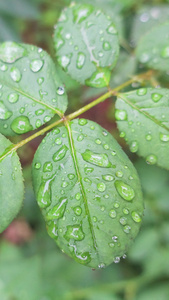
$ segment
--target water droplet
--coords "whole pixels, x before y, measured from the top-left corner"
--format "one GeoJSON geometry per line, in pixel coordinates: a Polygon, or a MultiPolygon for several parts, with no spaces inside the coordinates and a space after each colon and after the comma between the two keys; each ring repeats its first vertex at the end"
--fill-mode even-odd
{"type": "Polygon", "coordinates": [[[117,109],[116,108],[115,115],[116,120],[122,121],[127,120],[127,112],[125,110],[121,110],[117,109]]]}
{"type": "Polygon", "coordinates": [[[110,25],[109,26],[107,29],[107,32],[110,34],[115,35],[113,34],[117,34],[117,31],[113,23],[110,25]]]}
{"type": "Polygon", "coordinates": [[[169,58],[169,46],[166,46],[166,48],[165,46],[161,52],[162,59],[163,58],[169,58]]]}
{"type": "Polygon", "coordinates": [[[48,222],[47,225],[47,231],[50,237],[56,240],[58,236],[58,229],[56,224],[55,221],[51,220],[53,221],[48,222]]]}
{"type": "Polygon", "coordinates": [[[107,51],[111,49],[111,47],[110,43],[105,41],[103,44],[103,48],[106,52],[107,51]]]}
{"type": "Polygon", "coordinates": [[[40,169],[41,167],[41,163],[35,163],[35,167],[34,165],[35,169],[40,169]]]}
{"type": "Polygon", "coordinates": [[[62,95],[66,92],[65,91],[64,87],[60,87],[62,86],[58,87],[56,91],[58,95],[62,95]]]}
{"type": "Polygon", "coordinates": [[[115,263],[119,263],[120,261],[120,257],[115,257],[114,262],[115,263]]]}
{"type": "Polygon", "coordinates": [[[123,217],[121,217],[119,221],[121,223],[119,224],[126,225],[127,223],[127,218],[123,217]]]}
{"type": "Polygon", "coordinates": [[[109,68],[107,67],[103,67],[105,68],[99,68],[99,72],[97,69],[97,71],[93,73],[91,77],[85,81],[86,85],[93,87],[99,87],[99,88],[107,86],[107,84],[110,80],[111,76],[111,72],[109,68]]]}
{"type": "Polygon", "coordinates": [[[117,242],[118,238],[117,236],[113,236],[112,239],[114,242],[117,242]]]}
{"type": "Polygon", "coordinates": [[[33,126],[31,125],[29,120],[28,117],[24,116],[20,116],[20,117],[15,118],[12,123],[11,125],[11,129],[16,133],[18,134],[22,134],[30,131],[33,130],[33,126]]]}
{"type": "Polygon", "coordinates": [[[131,214],[133,220],[137,223],[141,222],[142,220],[141,216],[136,212],[134,210],[131,214]]]}
{"type": "Polygon", "coordinates": [[[51,172],[53,170],[53,166],[51,162],[45,162],[43,168],[43,172],[51,172]]]}
{"type": "Polygon", "coordinates": [[[138,142],[136,141],[132,141],[130,146],[130,150],[133,154],[134,153],[138,151],[138,142]]]}
{"type": "Polygon", "coordinates": [[[60,129],[58,128],[56,128],[52,131],[54,135],[55,135],[60,133],[60,129]]]}
{"type": "Polygon", "coordinates": [[[82,134],[77,137],[77,141],[79,141],[79,142],[83,140],[84,139],[84,135],[82,134]]]}
{"type": "Polygon", "coordinates": [[[81,193],[78,192],[75,196],[76,200],[80,200],[81,197],[81,193]]]}
{"type": "Polygon", "coordinates": [[[8,100],[10,103],[16,103],[18,101],[19,97],[20,96],[16,93],[11,93],[10,95],[9,93],[8,100]]]}
{"type": "Polygon", "coordinates": [[[99,57],[103,57],[103,55],[104,55],[102,51],[101,50],[98,54],[99,57]]]}
{"type": "Polygon", "coordinates": [[[127,215],[129,214],[129,210],[126,208],[124,208],[123,211],[124,214],[127,215]]]}
{"type": "Polygon", "coordinates": [[[10,71],[10,75],[13,80],[13,81],[18,82],[21,80],[21,76],[22,77],[20,72],[18,68],[14,67],[12,67],[10,71]]]}
{"type": "Polygon", "coordinates": [[[95,141],[96,144],[101,144],[101,141],[98,137],[95,141]]]}
{"type": "Polygon", "coordinates": [[[60,64],[64,69],[68,69],[67,68],[70,63],[70,55],[64,55],[59,57],[58,56],[58,61],[60,64]]]}
{"type": "Polygon", "coordinates": [[[77,206],[73,209],[76,215],[79,216],[82,214],[82,210],[80,206],[77,206]]]}
{"type": "Polygon", "coordinates": [[[46,220],[53,220],[58,219],[63,217],[66,207],[67,203],[67,198],[65,198],[61,197],[56,205],[51,209],[47,212],[46,216],[46,220]]]}
{"type": "Polygon", "coordinates": [[[7,71],[8,68],[7,65],[4,64],[0,67],[1,71],[5,72],[3,71],[7,71]]]}
{"type": "Polygon", "coordinates": [[[76,6],[78,7],[73,10],[74,21],[73,19],[74,23],[78,23],[79,24],[83,21],[93,12],[94,9],[95,8],[90,5],[86,4],[81,4],[80,6],[76,6]]]}
{"type": "Polygon", "coordinates": [[[64,188],[68,186],[68,182],[64,181],[63,181],[61,185],[61,187],[63,187],[64,188]]]}
{"type": "Polygon", "coordinates": [[[140,57],[140,62],[145,63],[147,63],[150,59],[150,57],[148,53],[142,53],[140,57]]]}
{"type": "Polygon", "coordinates": [[[37,109],[39,110],[35,111],[35,114],[38,116],[42,115],[44,112],[44,110],[42,109],[37,109]]]}
{"type": "Polygon", "coordinates": [[[84,181],[90,184],[92,183],[90,179],[86,177],[85,176],[84,181]]]}
{"type": "Polygon", "coordinates": [[[27,52],[25,48],[18,44],[14,42],[3,42],[5,43],[1,43],[0,48],[0,60],[7,63],[12,63],[24,56],[26,56],[27,52]]]}
{"type": "Polygon", "coordinates": [[[82,68],[84,65],[85,61],[85,57],[84,53],[80,52],[79,52],[77,56],[77,58],[76,65],[78,69],[82,69],[82,68]]]}
{"type": "Polygon", "coordinates": [[[114,176],[110,175],[103,175],[102,178],[107,181],[113,181],[114,180],[114,176]]]}
{"type": "Polygon", "coordinates": [[[38,84],[40,85],[44,82],[44,78],[43,77],[39,77],[37,80],[38,84]]]}
{"type": "Polygon", "coordinates": [[[120,206],[119,202],[115,202],[113,206],[116,208],[119,208],[120,206]]]}
{"type": "Polygon", "coordinates": [[[112,218],[116,218],[117,213],[116,212],[116,211],[112,209],[111,211],[110,209],[109,216],[112,218]]]}
{"type": "Polygon", "coordinates": [[[37,201],[40,208],[45,208],[49,206],[50,206],[51,202],[51,181],[54,179],[52,178],[48,179],[50,180],[44,181],[42,182],[39,188],[37,197],[37,201]]]}
{"type": "Polygon", "coordinates": [[[151,154],[146,157],[146,162],[151,165],[158,163],[157,162],[157,157],[155,155],[151,154]]]}
{"type": "Polygon", "coordinates": [[[126,133],[122,131],[120,133],[120,137],[123,138],[125,137],[126,133]]]}
{"type": "Polygon", "coordinates": [[[37,72],[41,70],[44,64],[44,61],[39,59],[36,59],[32,60],[30,64],[30,68],[33,72],[37,72]]]}
{"type": "Polygon", "coordinates": [[[82,152],[82,156],[84,160],[90,163],[101,167],[110,168],[112,166],[109,160],[107,155],[105,154],[95,153],[87,149],[83,154],[82,152]]]}
{"type": "Polygon", "coordinates": [[[97,217],[93,216],[93,222],[97,222],[97,217]]]}
{"type": "Polygon", "coordinates": [[[79,241],[83,240],[85,236],[82,230],[82,227],[81,226],[77,224],[78,225],[69,225],[67,226],[67,230],[64,236],[66,240],[75,239],[73,240],[79,241]]]}
{"type": "Polygon", "coordinates": [[[129,225],[125,225],[123,229],[124,232],[128,234],[130,232],[131,228],[129,225]]]}
{"type": "Polygon", "coordinates": [[[12,115],[12,112],[7,109],[3,102],[4,101],[0,101],[0,119],[5,120],[9,119],[12,115]]]}
{"type": "Polygon", "coordinates": [[[82,118],[78,120],[78,124],[82,126],[86,125],[87,124],[87,120],[82,118]]]}
{"type": "Polygon", "coordinates": [[[121,197],[125,200],[130,201],[134,198],[135,194],[135,193],[132,187],[122,181],[118,180],[116,181],[115,182],[115,186],[117,191],[121,197]]]}
{"type": "Polygon", "coordinates": [[[73,180],[75,177],[75,175],[73,174],[69,174],[67,175],[70,180],[73,180]]]}
{"type": "Polygon", "coordinates": [[[154,102],[158,102],[163,96],[163,95],[157,93],[153,93],[151,96],[151,97],[154,102]]]}
{"type": "Polygon", "coordinates": [[[147,94],[147,88],[141,88],[137,90],[137,95],[142,96],[147,94]]]}
{"type": "Polygon", "coordinates": [[[123,172],[122,171],[118,171],[114,174],[119,178],[123,177],[123,172]]]}
{"type": "Polygon", "coordinates": [[[109,243],[109,246],[112,248],[115,246],[114,243],[109,243]]]}
{"type": "Polygon", "coordinates": [[[169,140],[169,134],[166,134],[160,133],[160,140],[164,142],[168,142],[169,140]]]}
{"type": "Polygon", "coordinates": [[[103,147],[105,150],[109,150],[109,145],[108,144],[104,144],[103,147]]]}
{"type": "Polygon", "coordinates": [[[58,145],[61,145],[62,143],[62,141],[60,137],[59,137],[55,139],[55,143],[58,145]]]}
{"type": "Polygon", "coordinates": [[[68,150],[67,146],[65,145],[64,145],[53,155],[53,159],[55,162],[60,160],[64,158],[68,150]]]}
{"type": "Polygon", "coordinates": [[[40,128],[38,127],[42,126],[42,123],[40,119],[37,119],[35,124],[36,128],[40,128]]]}
{"type": "Polygon", "coordinates": [[[94,169],[93,168],[85,167],[84,170],[86,174],[92,173],[94,169]]]}
{"type": "Polygon", "coordinates": [[[100,263],[98,266],[99,269],[102,269],[106,267],[104,263],[100,263]]]}
{"type": "Polygon", "coordinates": [[[152,140],[152,138],[151,134],[147,134],[146,137],[147,142],[148,141],[152,140]]]}

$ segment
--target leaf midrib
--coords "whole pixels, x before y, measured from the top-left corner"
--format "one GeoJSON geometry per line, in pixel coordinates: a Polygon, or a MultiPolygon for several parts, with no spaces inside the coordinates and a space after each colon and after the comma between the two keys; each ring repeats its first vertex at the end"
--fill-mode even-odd
{"type": "Polygon", "coordinates": [[[70,147],[72,154],[73,161],[75,166],[75,168],[82,193],[84,201],[84,205],[87,217],[88,217],[89,226],[90,228],[93,241],[93,246],[97,253],[98,256],[98,250],[97,252],[98,247],[96,241],[96,239],[92,222],[88,206],[87,201],[87,199],[84,187],[83,186],[82,179],[81,181],[81,176],[80,172],[77,158],[76,153],[75,146],[74,148],[74,143],[71,131],[70,122],[66,121],[65,124],[66,129],[67,129],[69,141],[70,147]]]}
{"type": "Polygon", "coordinates": [[[130,106],[134,109],[138,111],[139,113],[144,115],[147,118],[153,122],[157,125],[163,128],[168,131],[169,131],[169,128],[163,124],[162,125],[161,121],[157,120],[156,118],[152,116],[148,113],[146,111],[142,110],[137,106],[128,100],[127,97],[123,96],[125,95],[119,94],[118,95],[120,99],[121,99],[130,106]]]}

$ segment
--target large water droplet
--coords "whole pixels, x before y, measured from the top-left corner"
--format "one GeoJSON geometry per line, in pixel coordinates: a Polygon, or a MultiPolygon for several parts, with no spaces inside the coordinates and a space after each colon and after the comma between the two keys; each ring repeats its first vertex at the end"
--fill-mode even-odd
{"type": "Polygon", "coordinates": [[[11,117],[12,113],[12,112],[8,110],[6,106],[4,105],[3,101],[0,101],[0,119],[5,120],[9,119],[11,117]]]}
{"type": "Polygon", "coordinates": [[[66,240],[75,239],[73,240],[79,241],[83,240],[85,236],[82,230],[82,227],[81,226],[77,224],[78,225],[71,225],[67,226],[67,230],[64,236],[66,240]]]}
{"type": "Polygon", "coordinates": [[[50,237],[56,240],[58,237],[58,229],[56,224],[55,221],[51,220],[53,221],[48,222],[47,225],[47,231],[50,237]]]}
{"type": "Polygon", "coordinates": [[[110,168],[112,166],[109,160],[107,155],[105,154],[95,153],[87,149],[83,154],[82,152],[82,156],[84,160],[90,163],[100,167],[110,168]]]}
{"type": "Polygon", "coordinates": [[[113,181],[114,180],[114,176],[110,175],[103,175],[102,178],[107,181],[113,181]]]}
{"type": "Polygon", "coordinates": [[[65,55],[58,57],[58,61],[64,69],[68,69],[67,68],[70,63],[70,55],[65,55]]]}
{"type": "Polygon", "coordinates": [[[114,262],[115,263],[119,263],[120,261],[120,257],[115,257],[114,262]]]}
{"type": "Polygon", "coordinates": [[[33,72],[37,72],[41,70],[44,64],[44,61],[39,59],[36,59],[32,60],[30,64],[30,68],[33,72]]]}
{"type": "Polygon", "coordinates": [[[86,125],[87,124],[87,120],[82,118],[78,120],[78,124],[82,126],[86,125]]]}
{"type": "Polygon", "coordinates": [[[161,52],[162,59],[163,58],[169,58],[169,46],[166,46],[166,48],[165,46],[161,52]]]}
{"type": "Polygon", "coordinates": [[[86,167],[84,168],[85,174],[89,174],[93,172],[94,170],[95,169],[88,167],[86,167]]]}
{"type": "Polygon", "coordinates": [[[27,52],[25,48],[18,44],[14,42],[3,42],[5,43],[1,43],[0,48],[0,60],[7,63],[12,63],[21,58],[22,57],[27,55],[27,52]]]}
{"type": "Polygon", "coordinates": [[[80,206],[77,206],[73,209],[75,213],[77,216],[80,216],[82,212],[82,210],[80,206]]]}
{"type": "Polygon", "coordinates": [[[94,8],[95,7],[91,7],[93,6],[86,4],[82,4],[84,5],[76,6],[78,7],[74,9],[73,12],[74,22],[79,24],[83,21],[93,12],[94,8]]]}
{"type": "Polygon", "coordinates": [[[18,134],[22,134],[27,132],[33,130],[33,126],[31,125],[29,120],[28,117],[24,116],[20,116],[20,117],[15,118],[12,123],[11,125],[11,129],[16,133],[18,134]]]}
{"type": "Polygon", "coordinates": [[[91,77],[85,81],[86,85],[93,87],[99,87],[99,88],[107,86],[108,82],[109,83],[111,75],[111,70],[110,72],[109,68],[105,67],[106,68],[99,68],[99,72],[97,69],[97,71],[93,73],[91,77]]]}
{"type": "Polygon", "coordinates": [[[154,102],[158,102],[163,96],[163,95],[157,93],[153,93],[151,96],[151,97],[154,102]]]}
{"type": "Polygon", "coordinates": [[[142,220],[141,216],[136,212],[134,210],[131,214],[132,218],[136,223],[140,223],[142,220]]]}
{"type": "Polygon", "coordinates": [[[96,144],[101,144],[101,140],[98,138],[95,140],[96,144]]]}
{"type": "Polygon", "coordinates": [[[64,145],[53,155],[53,159],[55,162],[60,160],[64,158],[68,150],[67,146],[65,145],[64,145]]]}
{"type": "Polygon", "coordinates": [[[127,120],[127,112],[125,110],[121,110],[117,109],[116,108],[115,115],[116,120],[122,121],[127,120]]]}
{"type": "Polygon", "coordinates": [[[164,142],[168,142],[169,140],[169,134],[166,134],[160,133],[160,140],[164,142]]]}
{"type": "Polygon", "coordinates": [[[75,196],[76,200],[80,200],[81,197],[81,193],[78,192],[75,196]]]}
{"type": "Polygon", "coordinates": [[[58,219],[63,217],[66,207],[67,203],[67,198],[65,198],[61,197],[56,205],[51,209],[50,209],[46,215],[46,220],[53,220],[58,219]]]}
{"type": "Polygon", "coordinates": [[[35,114],[38,116],[43,114],[44,113],[44,109],[37,109],[39,110],[35,111],[35,114]]]}
{"type": "Polygon", "coordinates": [[[124,232],[128,234],[130,232],[131,228],[129,225],[125,225],[123,229],[124,232]]]}
{"type": "Polygon", "coordinates": [[[125,217],[121,217],[119,221],[121,223],[119,224],[126,225],[127,223],[127,218],[125,217]]]}
{"type": "Polygon", "coordinates": [[[147,88],[141,88],[137,90],[137,95],[142,96],[147,94],[147,88]]]}
{"type": "Polygon", "coordinates": [[[106,188],[106,185],[102,182],[101,182],[97,184],[97,188],[100,192],[104,192],[106,188]]]}
{"type": "Polygon", "coordinates": [[[44,181],[42,182],[39,188],[37,197],[37,201],[40,208],[45,208],[49,206],[50,206],[51,202],[51,181],[54,179],[52,178],[48,179],[50,180],[44,181]]]}
{"type": "Polygon", "coordinates": [[[53,166],[51,162],[45,162],[43,167],[43,171],[46,172],[51,172],[53,170],[53,166]]]}
{"type": "Polygon", "coordinates": [[[109,26],[107,29],[107,32],[110,34],[114,35],[117,34],[117,31],[113,23],[110,25],[109,26]]]}
{"type": "Polygon", "coordinates": [[[11,93],[10,95],[9,93],[8,100],[10,103],[16,103],[18,101],[19,97],[20,96],[16,93],[11,93]]]}
{"type": "Polygon", "coordinates": [[[82,68],[84,65],[85,61],[85,57],[84,53],[80,52],[79,52],[77,56],[77,58],[76,65],[78,69],[82,69],[82,68]]]}
{"type": "Polygon", "coordinates": [[[146,157],[146,162],[151,165],[158,163],[157,162],[157,157],[155,155],[151,154],[146,157]]]}
{"type": "Polygon", "coordinates": [[[18,82],[21,80],[21,76],[22,77],[20,72],[18,68],[14,67],[12,67],[10,71],[10,75],[13,80],[13,81],[18,82]]]}
{"type": "Polygon", "coordinates": [[[61,87],[58,87],[56,91],[58,95],[62,95],[66,92],[65,91],[64,87],[60,86],[61,87]]]}
{"type": "Polygon", "coordinates": [[[134,198],[135,194],[135,193],[132,187],[122,181],[118,180],[116,181],[115,182],[115,186],[117,191],[122,198],[128,201],[130,201],[134,198]]]}

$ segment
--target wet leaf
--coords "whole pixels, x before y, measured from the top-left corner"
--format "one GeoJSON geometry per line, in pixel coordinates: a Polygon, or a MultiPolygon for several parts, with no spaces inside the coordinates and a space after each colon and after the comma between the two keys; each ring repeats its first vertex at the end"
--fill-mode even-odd
{"type": "Polygon", "coordinates": [[[166,22],[166,23],[158,25],[159,26],[154,27],[145,35],[141,38],[136,49],[136,55],[139,61],[144,64],[150,68],[156,69],[159,70],[168,71],[169,67],[169,41],[168,37],[169,27],[169,22],[166,22]]]}
{"type": "Polygon", "coordinates": [[[16,216],[20,210],[22,205],[24,191],[23,190],[23,179],[22,174],[21,167],[17,153],[10,154],[2,160],[1,157],[2,153],[4,153],[5,149],[11,145],[10,141],[0,134],[0,233],[3,232],[16,216]]]}
{"type": "Polygon", "coordinates": [[[15,135],[24,133],[38,128],[42,125],[47,122],[56,114],[60,115],[66,110],[67,104],[67,97],[63,86],[57,74],[57,71],[53,62],[47,53],[40,48],[34,46],[12,42],[7,42],[0,44],[0,132],[6,135],[15,135]]]}
{"type": "Polygon", "coordinates": [[[119,131],[120,131],[120,136],[125,138],[126,142],[129,144],[131,152],[135,152],[139,155],[145,158],[148,164],[156,164],[164,168],[169,169],[169,161],[168,157],[169,143],[169,121],[168,117],[169,107],[168,102],[169,90],[162,88],[141,88],[131,92],[121,94],[120,93],[116,102],[116,110],[115,115],[119,131]]]}
{"type": "Polygon", "coordinates": [[[84,84],[95,87],[101,87],[108,86],[111,74],[111,70],[115,65],[117,60],[119,49],[117,31],[110,17],[107,16],[99,10],[88,4],[77,4],[73,3],[70,7],[63,10],[55,29],[54,37],[55,49],[57,53],[57,57],[58,61],[65,71],[82,84],[84,84]]]}
{"type": "Polygon", "coordinates": [[[63,251],[80,263],[95,268],[103,268],[113,262],[117,263],[127,250],[136,236],[140,227],[143,211],[142,197],[139,180],[136,172],[132,164],[120,147],[111,135],[96,123],[83,119],[67,122],[65,127],[56,128],[45,137],[38,149],[35,155],[33,163],[33,182],[38,204],[42,211],[46,224],[49,235],[53,238],[63,251]]]}

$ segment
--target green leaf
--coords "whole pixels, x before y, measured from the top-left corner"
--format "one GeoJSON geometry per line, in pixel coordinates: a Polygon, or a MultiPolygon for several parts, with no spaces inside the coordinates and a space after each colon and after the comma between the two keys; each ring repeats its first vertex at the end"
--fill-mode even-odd
{"type": "Polygon", "coordinates": [[[169,169],[169,161],[168,157],[169,145],[169,121],[168,117],[169,107],[168,101],[169,91],[168,89],[160,88],[140,88],[140,89],[130,92],[122,94],[119,94],[116,103],[116,110],[115,115],[117,122],[118,128],[120,132],[120,136],[125,138],[126,142],[129,144],[131,152],[135,152],[139,155],[145,158],[148,164],[156,164],[164,168],[169,169]]]}
{"type": "Polygon", "coordinates": [[[107,16],[99,10],[88,4],[76,4],[74,3],[63,11],[55,28],[54,39],[55,46],[58,61],[65,71],[82,84],[84,84],[95,87],[101,87],[108,86],[111,74],[111,70],[115,65],[117,60],[119,49],[117,31],[110,17],[107,16]]]}
{"type": "Polygon", "coordinates": [[[141,38],[136,49],[136,55],[139,61],[144,64],[151,68],[159,70],[168,71],[169,67],[169,42],[168,38],[169,26],[169,22],[163,24],[161,24],[155,27],[151,30],[145,35],[141,38]]]}
{"type": "Polygon", "coordinates": [[[65,127],[56,128],[46,136],[40,145],[35,155],[33,163],[33,182],[38,204],[42,211],[49,234],[63,251],[80,263],[95,268],[101,268],[106,266],[113,262],[119,262],[120,258],[127,250],[138,233],[143,212],[143,206],[142,197],[139,180],[135,169],[123,151],[111,135],[96,123],[84,119],[80,119],[65,123],[65,127]]]}
{"type": "Polygon", "coordinates": [[[0,233],[5,230],[12,221],[16,216],[20,210],[22,205],[24,189],[23,186],[23,180],[20,162],[17,154],[15,153],[10,154],[2,160],[1,155],[6,149],[8,147],[11,145],[10,141],[0,134],[0,190],[0,233]]]}
{"type": "Polygon", "coordinates": [[[48,54],[40,48],[34,46],[12,42],[7,42],[0,44],[0,92],[1,96],[0,101],[0,132],[6,135],[12,135],[21,134],[32,130],[38,128],[42,125],[47,122],[57,113],[60,117],[64,111],[65,112],[67,105],[67,97],[63,85],[58,76],[54,63],[48,54]]]}
{"type": "Polygon", "coordinates": [[[39,14],[36,3],[29,0],[7,0],[3,1],[0,1],[0,13],[6,14],[11,16],[24,18],[24,19],[28,18],[29,19],[37,19],[37,18],[39,14]]]}
{"type": "Polygon", "coordinates": [[[134,47],[138,42],[141,37],[145,34],[146,34],[148,30],[157,25],[166,21],[167,22],[169,18],[169,6],[164,4],[162,5],[157,5],[153,6],[147,5],[144,6],[139,10],[134,18],[132,26],[131,37],[131,42],[134,47]]]}

